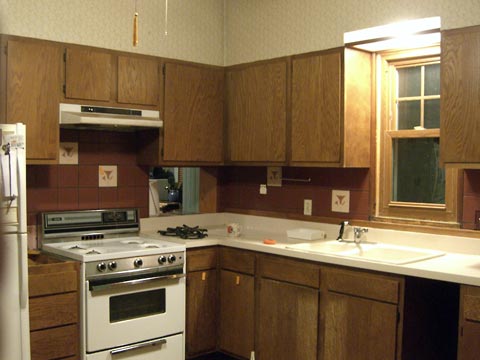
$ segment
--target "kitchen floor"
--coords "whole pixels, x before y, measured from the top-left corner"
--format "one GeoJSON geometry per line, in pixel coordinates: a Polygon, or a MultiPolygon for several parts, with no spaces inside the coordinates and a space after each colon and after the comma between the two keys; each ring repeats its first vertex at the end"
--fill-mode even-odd
{"type": "Polygon", "coordinates": [[[191,359],[193,360],[236,360],[235,358],[219,353],[214,353],[212,354],[205,355],[191,359]]]}

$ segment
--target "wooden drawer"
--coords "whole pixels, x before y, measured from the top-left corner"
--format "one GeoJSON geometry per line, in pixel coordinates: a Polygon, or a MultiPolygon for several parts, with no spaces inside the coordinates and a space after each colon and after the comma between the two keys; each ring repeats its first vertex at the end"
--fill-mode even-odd
{"type": "Polygon", "coordinates": [[[78,271],[79,263],[75,262],[59,262],[55,263],[48,263],[29,266],[29,296],[32,297],[69,292],[78,290],[78,271]]]}
{"type": "Polygon", "coordinates": [[[76,323],[78,322],[78,292],[72,292],[64,294],[47,296],[34,298],[30,298],[29,302],[30,328],[31,331],[58,326],[76,323]]]}
{"type": "Polygon", "coordinates": [[[71,325],[50,329],[30,332],[31,348],[31,360],[41,360],[65,358],[70,359],[78,358],[78,330],[77,325],[71,325]]]}
{"type": "Polygon", "coordinates": [[[365,298],[397,304],[399,301],[400,279],[387,276],[368,273],[360,271],[354,271],[335,269],[331,269],[325,268],[322,273],[322,283],[324,283],[328,290],[344,294],[348,294],[365,298]]]}
{"type": "Polygon", "coordinates": [[[259,275],[263,277],[292,283],[317,288],[320,286],[320,267],[315,264],[298,260],[295,260],[279,256],[263,255],[258,257],[259,275]]]}
{"type": "Polygon", "coordinates": [[[462,294],[463,316],[464,319],[472,321],[480,321],[480,287],[468,286],[462,286],[461,292],[462,294]]]}
{"type": "Polygon", "coordinates": [[[203,248],[199,249],[187,250],[186,256],[187,266],[186,264],[187,272],[203,270],[214,269],[217,267],[218,257],[218,247],[211,247],[203,248]]]}
{"type": "Polygon", "coordinates": [[[255,254],[251,252],[230,248],[222,247],[220,250],[220,262],[221,268],[234,271],[253,275],[255,271],[255,254]]]}

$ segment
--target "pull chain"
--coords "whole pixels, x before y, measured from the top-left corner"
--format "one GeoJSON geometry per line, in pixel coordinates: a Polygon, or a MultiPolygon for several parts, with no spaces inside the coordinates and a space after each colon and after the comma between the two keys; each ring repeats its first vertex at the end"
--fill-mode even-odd
{"type": "Polygon", "coordinates": [[[165,36],[169,35],[168,34],[168,0],[165,0],[165,36]]]}
{"type": "Polygon", "coordinates": [[[133,29],[133,46],[137,46],[138,44],[138,19],[137,4],[137,0],[135,0],[134,3],[134,10],[133,29]]]}

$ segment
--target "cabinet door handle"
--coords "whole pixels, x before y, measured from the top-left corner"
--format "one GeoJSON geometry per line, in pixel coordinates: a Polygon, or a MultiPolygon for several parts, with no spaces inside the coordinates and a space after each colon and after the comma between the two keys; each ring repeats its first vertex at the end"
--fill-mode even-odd
{"type": "Polygon", "coordinates": [[[240,283],[240,276],[236,276],[236,285],[238,286],[240,283]]]}
{"type": "Polygon", "coordinates": [[[202,272],[201,279],[203,281],[207,280],[206,279],[206,272],[202,272]]]}

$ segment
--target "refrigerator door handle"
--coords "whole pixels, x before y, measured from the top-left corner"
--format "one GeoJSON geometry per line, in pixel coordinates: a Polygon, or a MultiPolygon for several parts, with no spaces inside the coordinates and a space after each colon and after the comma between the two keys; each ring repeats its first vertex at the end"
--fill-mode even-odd
{"type": "Polygon", "coordinates": [[[18,244],[19,242],[19,249],[20,275],[20,305],[22,309],[26,309],[28,306],[28,257],[27,242],[27,238],[26,234],[20,234],[18,244]]]}

